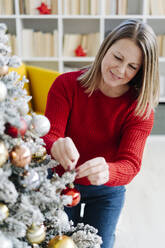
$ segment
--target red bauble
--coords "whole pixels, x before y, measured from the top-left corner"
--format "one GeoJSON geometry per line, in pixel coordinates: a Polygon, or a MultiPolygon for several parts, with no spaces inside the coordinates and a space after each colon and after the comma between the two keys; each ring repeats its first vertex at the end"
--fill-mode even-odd
{"type": "Polygon", "coordinates": [[[20,127],[17,127],[13,126],[9,123],[6,124],[5,127],[6,125],[5,133],[9,135],[14,138],[17,138],[19,136],[24,136],[25,132],[26,134],[27,126],[26,122],[22,117],[20,120],[20,127]]]}
{"type": "Polygon", "coordinates": [[[51,8],[50,10],[46,4],[42,2],[40,6],[38,7],[37,8],[41,15],[42,14],[51,14],[51,8]]]}
{"type": "Polygon", "coordinates": [[[86,56],[87,55],[85,51],[84,50],[80,44],[75,50],[75,55],[78,56],[86,56]]]}
{"type": "Polygon", "coordinates": [[[68,196],[72,196],[72,203],[67,205],[67,207],[72,207],[77,205],[80,201],[81,196],[79,191],[75,188],[73,188],[67,187],[67,188],[63,190],[61,194],[64,195],[68,196]]]}

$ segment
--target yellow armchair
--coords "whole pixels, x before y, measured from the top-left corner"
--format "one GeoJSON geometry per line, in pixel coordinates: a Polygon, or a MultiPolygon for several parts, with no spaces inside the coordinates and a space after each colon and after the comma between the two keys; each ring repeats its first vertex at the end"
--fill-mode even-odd
{"type": "Polygon", "coordinates": [[[10,71],[15,70],[21,77],[22,78],[24,74],[29,81],[29,83],[25,84],[25,87],[28,93],[28,94],[32,96],[32,99],[30,103],[30,106],[34,112],[37,112],[41,114],[44,114],[45,110],[48,92],[51,86],[55,79],[60,73],[55,71],[42,68],[39,67],[22,64],[19,68],[10,68],[10,71]]]}

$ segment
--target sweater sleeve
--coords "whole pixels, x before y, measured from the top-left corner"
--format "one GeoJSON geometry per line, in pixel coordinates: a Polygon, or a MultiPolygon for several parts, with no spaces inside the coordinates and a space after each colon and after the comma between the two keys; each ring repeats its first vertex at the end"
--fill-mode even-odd
{"type": "Polygon", "coordinates": [[[51,87],[48,94],[46,107],[45,116],[49,119],[51,126],[49,133],[43,137],[42,137],[46,145],[47,152],[50,153],[50,150],[53,143],[60,137],[64,137],[66,128],[67,122],[71,108],[72,103],[71,102],[72,97],[70,97],[69,89],[66,75],[63,74],[58,77],[54,82],[51,87]]]}
{"type": "Polygon", "coordinates": [[[128,117],[124,125],[122,132],[122,136],[120,142],[119,148],[114,162],[108,162],[109,167],[110,177],[109,182],[105,184],[109,186],[114,186],[125,185],[131,182],[132,180],[140,170],[141,166],[142,158],[145,145],[147,137],[148,137],[152,129],[153,125],[154,115],[153,110],[149,118],[144,120],[143,119],[139,117],[135,117],[131,115],[128,117]]]}

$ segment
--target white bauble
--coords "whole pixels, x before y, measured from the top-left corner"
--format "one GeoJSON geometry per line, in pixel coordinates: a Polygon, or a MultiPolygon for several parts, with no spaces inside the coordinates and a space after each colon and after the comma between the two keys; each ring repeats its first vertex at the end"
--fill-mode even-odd
{"type": "Polygon", "coordinates": [[[48,118],[43,115],[39,115],[33,114],[32,124],[33,130],[39,137],[46,135],[49,132],[50,128],[50,123],[48,119],[48,118]]]}
{"type": "Polygon", "coordinates": [[[5,204],[1,203],[0,204],[0,221],[4,221],[9,215],[9,210],[7,206],[5,204]]]}
{"type": "Polygon", "coordinates": [[[0,231],[0,247],[3,248],[13,248],[12,242],[8,239],[7,240],[7,236],[6,238],[0,231]]]}
{"type": "Polygon", "coordinates": [[[5,100],[5,99],[7,95],[7,89],[5,84],[1,81],[0,82],[0,102],[4,100],[5,100]]]}
{"type": "Polygon", "coordinates": [[[46,235],[45,228],[43,224],[41,225],[36,225],[33,223],[31,227],[27,230],[27,237],[30,243],[33,244],[39,244],[43,241],[45,240],[46,235]]]}

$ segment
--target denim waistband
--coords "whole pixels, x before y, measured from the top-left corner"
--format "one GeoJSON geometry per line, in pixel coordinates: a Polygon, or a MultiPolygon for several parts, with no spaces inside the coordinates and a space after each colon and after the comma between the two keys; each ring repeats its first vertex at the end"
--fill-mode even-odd
{"type": "Polygon", "coordinates": [[[82,197],[86,196],[91,197],[106,195],[117,193],[122,193],[123,191],[123,194],[126,190],[125,186],[114,186],[112,187],[104,185],[94,186],[96,185],[90,185],[86,186],[86,185],[75,184],[75,188],[79,190],[81,194],[82,197]]]}

